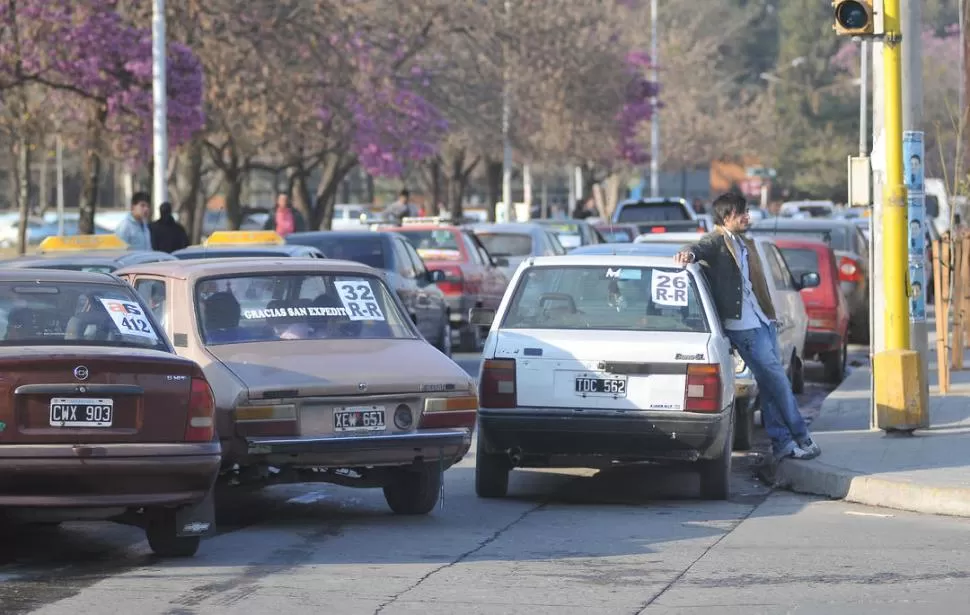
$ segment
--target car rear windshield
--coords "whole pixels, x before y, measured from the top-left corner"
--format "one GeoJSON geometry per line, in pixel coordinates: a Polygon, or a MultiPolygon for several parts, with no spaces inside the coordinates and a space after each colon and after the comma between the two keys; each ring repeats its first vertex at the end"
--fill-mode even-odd
{"type": "Polygon", "coordinates": [[[287,242],[315,247],[332,259],[348,260],[362,263],[378,269],[388,269],[384,249],[384,242],[381,236],[377,234],[352,236],[326,233],[322,233],[311,238],[304,239],[288,237],[287,242]]]}
{"type": "Polygon", "coordinates": [[[821,274],[819,267],[818,254],[813,250],[807,249],[785,248],[780,248],[783,255],[795,279],[800,279],[803,274],[815,272],[821,274]]]}
{"type": "Polygon", "coordinates": [[[522,277],[514,292],[513,299],[502,326],[515,329],[616,330],[702,332],[710,330],[696,284],[690,272],[681,268],[570,266],[531,267],[522,277]]]}
{"type": "Polygon", "coordinates": [[[406,238],[424,259],[431,260],[461,260],[461,254],[456,233],[446,229],[416,229],[412,230],[402,230],[396,231],[406,238]]]}
{"type": "Polygon", "coordinates": [[[520,256],[527,256],[532,254],[532,236],[522,234],[500,233],[476,233],[477,237],[491,255],[497,257],[520,256]]]}
{"type": "Polygon", "coordinates": [[[118,285],[57,282],[0,282],[0,328],[3,332],[2,346],[74,345],[148,348],[169,351],[168,346],[149,312],[153,306],[145,306],[132,288],[118,285]]]}
{"type": "Polygon", "coordinates": [[[768,224],[763,226],[754,227],[750,228],[750,233],[764,236],[771,235],[806,238],[824,241],[834,250],[847,251],[854,251],[850,243],[850,236],[846,228],[835,226],[825,228],[793,227],[780,226],[776,228],[768,224]]]}
{"type": "Polygon", "coordinates": [[[629,243],[633,241],[634,235],[629,229],[621,228],[598,227],[598,230],[609,243],[629,243]]]}
{"type": "Polygon", "coordinates": [[[646,203],[635,203],[623,205],[615,222],[639,222],[668,221],[691,220],[683,204],[678,201],[661,201],[646,203]]]}
{"type": "Polygon", "coordinates": [[[203,340],[207,344],[219,344],[309,339],[410,338],[415,336],[401,314],[383,282],[376,277],[357,274],[274,274],[269,275],[208,278],[198,282],[195,294],[196,311],[203,340]]]}

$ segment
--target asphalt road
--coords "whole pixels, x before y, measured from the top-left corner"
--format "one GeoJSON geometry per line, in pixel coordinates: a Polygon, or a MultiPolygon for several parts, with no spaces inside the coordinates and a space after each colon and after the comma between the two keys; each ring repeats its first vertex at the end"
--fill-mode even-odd
{"type": "MultiPolygon", "coordinates": [[[[473,486],[473,456],[447,472],[442,506],[429,516],[410,518],[392,516],[378,490],[358,490],[327,485],[285,485],[253,493],[237,493],[221,504],[219,534],[205,542],[196,559],[167,561],[152,557],[139,530],[102,523],[73,523],[50,529],[5,528],[0,538],[0,614],[38,613],[44,615],[174,615],[239,613],[436,614],[756,613],[910,613],[935,607],[964,612],[970,587],[970,551],[965,548],[970,521],[906,514],[771,492],[752,477],[753,454],[736,455],[731,501],[711,502],[696,500],[696,477],[690,472],[622,469],[598,474],[588,471],[514,471],[509,499],[477,500],[473,486]]],[[[814,385],[802,397],[803,406],[822,395],[814,385]]],[[[475,356],[458,356],[465,368],[474,368],[475,356]]]]}

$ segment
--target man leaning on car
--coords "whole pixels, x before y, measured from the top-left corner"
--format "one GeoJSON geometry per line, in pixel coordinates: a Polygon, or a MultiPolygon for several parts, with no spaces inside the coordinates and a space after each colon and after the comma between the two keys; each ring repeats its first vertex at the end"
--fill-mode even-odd
{"type": "Polygon", "coordinates": [[[726,335],[755,376],[762,398],[762,412],[767,433],[771,439],[774,458],[813,459],[821,453],[820,448],[813,440],[801,415],[780,357],[774,311],[765,277],[753,241],[743,235],[750,225],[746,201],[742,195],[726,193],[718,197],[711,207],[716,229],[675,256],[675,261],[682,266],[695,262],[705,261],[710,269],[709,280],[726,335]]]}

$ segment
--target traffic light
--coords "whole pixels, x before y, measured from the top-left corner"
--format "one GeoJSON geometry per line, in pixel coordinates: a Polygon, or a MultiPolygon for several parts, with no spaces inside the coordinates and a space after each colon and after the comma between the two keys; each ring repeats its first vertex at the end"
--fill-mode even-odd
{"type": "Polygon", "coordinates": [[[856,36],[872,35],[874,31],[873,6],[871,0],[833,0],[832,5],[834,9],[835,22],[833,27],[837,35],[856,36]]]}

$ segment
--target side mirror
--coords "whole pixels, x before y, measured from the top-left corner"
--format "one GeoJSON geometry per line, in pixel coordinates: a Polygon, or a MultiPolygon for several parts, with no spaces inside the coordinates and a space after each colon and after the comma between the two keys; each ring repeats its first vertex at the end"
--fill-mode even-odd
{"type": "Polygon", "coordinates": [[[509,267],[509,262],[508,258],[504,257],[492,257],[492,261],[495,267],[509,267]]]}
{"type": "Polygon", "coordinates": [[[469,310],[469,323],[475,325],[485,327],[490,327],[494,320],[496,313],[495,309],[488,308],[476,307],[469,310]]]}
{"type": "Polygon", "coordinates": [[[814,272],[810,272],[801,275],[799,289],[815,288],[820,285],[820,278],[818,273],[814,272]]]}
{"type": "Polygon", "coordinates": [[[445,280],[446,276],[445,272],[441,270],[428,270],[427,275],[428,281],[432,283],[437,283],[445,280]]]}

